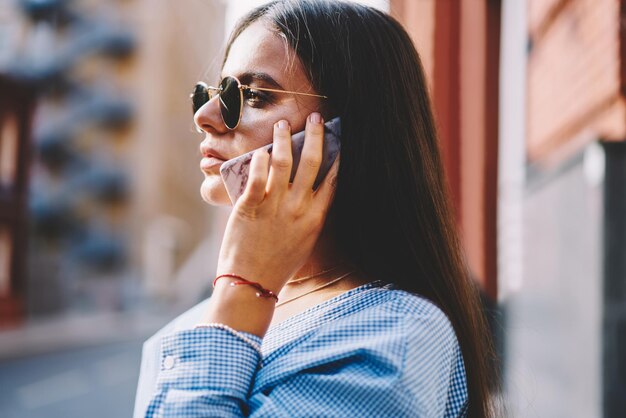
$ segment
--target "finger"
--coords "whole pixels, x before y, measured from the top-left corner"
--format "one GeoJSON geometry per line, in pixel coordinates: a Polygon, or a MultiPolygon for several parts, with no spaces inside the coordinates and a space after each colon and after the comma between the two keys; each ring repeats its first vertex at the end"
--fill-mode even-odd
{"type": "Polygon", "coordinates": [[[268,152],[264,149],[262,149],[254,152],[250,163],[249,176],[244,192],[241,197],[244,203],[250,205],[258,205],[264,200],[266,193],[266,187],[268,179],[269,161],[270,157],[268,152]]]}
{"type": "Polygon", "coordinates": [[[305,139],[302,152],[295,177],[293,190],[297,193],[311,193],[316,178],[322,163],[323,157],[324,133],[324,128],[323,121],[320,114],[316,112],[308,116],[305,131],[305,139]]]}
{"type": "Polygon", "coordinates": [[[267,188],[268,193],[271,198],[279,197],[286,192],[288,188],[292,165],[291,138],[291,133],[289,124],[286,120],[282,120],[274,125],[274,139],[267,188]]]}
{"type": "Polygon", "coordinates": [[[329,207],[335,192],[338,172],[340,161],[340,155],[338,154],[329,171],[317,190],[314,192],[313,203],[314,208],[324,213],[328,210],[329,207]]]}

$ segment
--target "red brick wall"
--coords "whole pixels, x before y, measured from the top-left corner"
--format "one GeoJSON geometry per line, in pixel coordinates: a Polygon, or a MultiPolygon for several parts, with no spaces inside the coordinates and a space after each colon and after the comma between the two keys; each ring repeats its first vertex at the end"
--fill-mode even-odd
{"type": "Polygon", "coordinates": [[[620,93],[620,51],[619,0],[529,0],[529,41],[527,101],[527,150],[530,161],[541,160],[568,147],[581,134],[587,132],[586,138],[612,137],[624,139],[626,132],[624,125],[626,116],[620,93]]]}

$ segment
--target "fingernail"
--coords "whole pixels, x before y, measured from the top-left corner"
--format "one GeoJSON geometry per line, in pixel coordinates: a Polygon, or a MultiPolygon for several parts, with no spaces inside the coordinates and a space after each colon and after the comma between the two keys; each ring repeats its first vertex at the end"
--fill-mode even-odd
{"type": "Polygon", "coordinates": [[[289,125],[287,121],[286,120],[282,120],[278,122],[278,128],[281,129],[288,129],[289,125]]]}
{"type": "Polygon", "coordinates": [[[310,116],[310,121],[317,124],[321,123],[321,117],[320,113],[316,112],[313,112],[310,116]]]}

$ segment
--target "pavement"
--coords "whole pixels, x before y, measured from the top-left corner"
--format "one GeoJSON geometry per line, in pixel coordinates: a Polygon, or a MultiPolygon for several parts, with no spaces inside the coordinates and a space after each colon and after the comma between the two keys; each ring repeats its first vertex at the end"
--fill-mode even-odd
{"type": "Polygon", "coordinates": [[[132,416],[143,342],[151,335],[177,315],[177,313],[143,313],[105,313],[86,315],[74,315],[29,323],[18,329],[0,331],[0,418],[93,418],[128,417],[132,416]]]}
{"type": "Polygon", "coordinates": [[[19,359],[0,363],[0,416],[4,418],[93,418],[128,417],[132,416],[143,340],[117,343],[25,357],[19,359]]]}

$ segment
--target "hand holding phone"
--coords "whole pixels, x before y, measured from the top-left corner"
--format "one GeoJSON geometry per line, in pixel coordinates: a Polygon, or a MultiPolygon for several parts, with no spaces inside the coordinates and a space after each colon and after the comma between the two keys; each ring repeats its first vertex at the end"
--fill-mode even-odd
{"type": "MultiPolygon", "coordinates": [[[[239,197],[243,194],[248,178],[249,168],[252,157],[256,149],[223,163],[220,168],[220,173],[230,199],[234,205],[239,197]]],[[[325,123],[324,130],[323,159],[319,171],[314,183],[313,189],[315,190],[323,180],[331,167],[340,150],[340,141],[341,127],[339,118],[335,118],[325,123]]],[[[293,161],[290,182],[292,182],[295,176],[304,144],[305,133],[302,131],[297,133],[292,136],[292,153],[293,161]]],[[[266,150],[271,153],[273,143],[259,148],[266,150]]]]}

